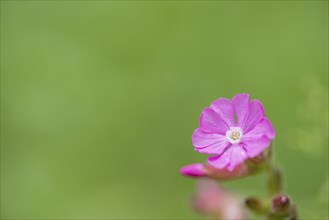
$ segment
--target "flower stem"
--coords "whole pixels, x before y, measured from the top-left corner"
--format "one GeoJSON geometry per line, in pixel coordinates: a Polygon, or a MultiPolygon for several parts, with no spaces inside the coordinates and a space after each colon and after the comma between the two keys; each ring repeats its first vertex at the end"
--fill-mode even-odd
{"type": "Polygon", "coordinates": [[[272,197],[282,192],[283,185],[282,182],[282,173],[280,169],[274,166],[273,161],[273,151],[272,146],[270,146],[268,154],[268,159],[267,164],[268,162],[267,173],[268,173],[267,180],[267,187],[269,196],[272,197]]]}
{"type": "Polygon", "coordinates": [[[297,214],[296,207],[289,198],[289,197],[283,194],[282,195],[283,187],[283,180],[282,173],[280,169],[274,166],[273,161],[271,148],[270,150],[268,160],[268,165],[267,170],[268,174],[267,179],[267,187],[269,196],[272,201],[272,208],[270,208],[267,217],[270,220],[282,220],[287,218],[288,216],[290,220],[297,220],[297,214]]]}
{"type": "Polygon", "coordinates": [[[281,170],[275,167],[271,164],[270,163],[268,170],[268,174],[267,185],[269,196],[273,197],[274,196],[282,192],[282,175],[281,170]]]}

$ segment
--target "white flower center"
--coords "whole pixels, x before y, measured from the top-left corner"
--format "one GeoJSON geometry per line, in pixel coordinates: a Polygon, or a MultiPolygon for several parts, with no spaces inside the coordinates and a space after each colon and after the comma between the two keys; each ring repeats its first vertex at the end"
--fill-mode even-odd
{"type": "Polygon", "coordinates": [[[236,144],[241,142],[242,140],[243,135],[242,133],[242,129],[239,127],[230,127],[230,131],[229,129],[226,133],[226,137],[228,141],[232,144],[236,144]]]}

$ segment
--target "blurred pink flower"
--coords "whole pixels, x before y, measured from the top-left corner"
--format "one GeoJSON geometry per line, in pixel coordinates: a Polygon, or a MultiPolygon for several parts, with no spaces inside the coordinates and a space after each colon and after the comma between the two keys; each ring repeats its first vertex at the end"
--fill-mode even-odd
{"type": "Polygon", "coordinates": [[[192,207],[197,211],[202,214],[204,214],[214,218],[215,219],[235,220],[242,219],[247,219],[246,212],[244,208],[243,203],[237,199],[234,195],[220,187],[215,181],[208,179],[203,179],[198,182],[196,192],[192,198],[192,207]]]}
{"type": "Polygon", "coordinates": [[[208,163],[213,166],[220,169],[226,168],[230,171],[233,171],[235,167],[249,158],[253,158],[259,155],[270,145],[271,141],[275,136],[275,132],[270,122],[265,116],[264,110],[260,101],[256,100],[250,101],[248,94],[238,94],[233,97],[231,101],[225,98],[220,98],[204,109],[200,117],[199,128],[197,128],[192,136],[192,141],[196,151],[206,154],[216,155],[208,158],[208,163]]]}

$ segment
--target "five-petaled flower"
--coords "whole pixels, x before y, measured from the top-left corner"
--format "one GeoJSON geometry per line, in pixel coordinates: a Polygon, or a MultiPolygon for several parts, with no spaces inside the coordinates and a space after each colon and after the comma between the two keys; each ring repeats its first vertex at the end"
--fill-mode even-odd
{"type": "Polygon", "coordinates": [[[196,151],[206,154],[215,155],[208,158],[208,163],[217,168],[226,168],[230,171],[247,159],[255,157],[262,153],[270,144],[272,139],[275,137],[275,132],[270,121],[266,118],[262,104],[259,100],[254,100],[250,101],[248,94],[238,94],[233,97],[231,101],[225,98],[220,98],[212,103],[210,107],[206,107],[201,114],[199,126],[194,132],[192,136],[192,141],[196,151]]]}

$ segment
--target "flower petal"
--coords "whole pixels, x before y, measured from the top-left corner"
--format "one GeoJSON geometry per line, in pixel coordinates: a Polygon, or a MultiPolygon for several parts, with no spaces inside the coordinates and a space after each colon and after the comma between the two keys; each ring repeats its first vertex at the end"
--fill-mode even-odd
{"type": "Polygon", "coordinates": [[[240,164],[245,160],[248,158],[247,154],[243,148],[239,145],[235,145],[231,147],[231,151],[230,162],[229,166],[227,167],[229,171],[233,171],[236,166],[240,164]]]}
{"type": "Polygon", "coordinates": [[[221,154],[229,144],[229,143],[226,138],[226,137],[220,134],[211,133],[207,133],[203,132],[199,127],[198,130],[197,128],[192,136],[192,142],[196,149],[195,150],[201,153],[210,154],[221,154]]]}
{"type": "Polygon", "coordinates": [[[205,108],[202,113],[200,119],[200,128],[205,132],[210,133],[214,133],[225,134],[225,133],[229,128],[226,124],[218,115],[213,109],[209,108],[205,108]]]}
{"type": "Polygon", "coordinates": [[[253,128],[254,128],[257,123],[265,116],[264,109],[260,101],[258,100],[254,100],[249,103],[249,110],[246,118],[244,122],[242,127],[244,132],[245,133],[249,131],[253,128]]]}
{"type": "Polygon", "coordinates": [[[228,99],[224,98],[220,98],[218,99],[212,103],[210,107],[216,112],[219,116],[228,126],[229,127],[235,127],[236,125],[234,119],[234,111],[232,103],[228,99]]]}
{"type": "Polygon", "coordinates": [[[252,158],[257,156],[261,153],[270,145],[271,141],[269,138],[264,135],[258,138],[254,138],[250,137],[248,138],[244,138],[243,142],[243,146],[246,150],[248,155],[248,157],[252,158]]]}
{"type": "Polygon", "coordinates": [[[192,136],[192,141],[193,145],[197,148],[204,148],[210,145],[223,141],[223,140],[227,138],[223,135],[216,133],[206,133],[199,128],[195,130],[192,136]]]}
{"type": "Polygon", "coordinates": [[[249,95],[244,93],[245,94],[239,94],[235,95],[232,99],[232,102],[236,116],[237,116],[238,124],[239,127],[242,127],[246,118],[249,108],[249,95]]]}
{"type": "Polygon", "coordinates": [[[222,155],[211,157],[208,158],[208,163],[212,166],[216,168],[222,169],[228,165],[230,161],[231,150],[230,148],[226,150],[222,155]]]}
{"type": "Polygon", "coordinates": [[[196,151],[200,153],[209,154],[215,154],[219,155],[223,153],[227,146],[231,145],[230,144],[227,140],[223,140],[223,141],[216,143],[215,143],[204,148],[196,148],[196,151]]]}
{"type": "Polygon", "coordinates": [[[273,139],[275,136],[275,132],[274,128],[273,128],[271,123],[268,119],[264,117],[260,122],[255,125],[255,127],[246,133],[244,135],[244,139],[247,138],[251,137],[252,138],[258,138],[264,135],[268,138],[271,139],[273,139]]]}
{"type": "Polygon", "coordinates": [[[232,145],[221,155],[213,157],[208,158],[208,163],[213,166],[220,169],[226,167],[229,171],[233,171],[236,166],[240,164],[245,160],[248,158],[247,154],[243,148],[239,145],[232,145]]]}

